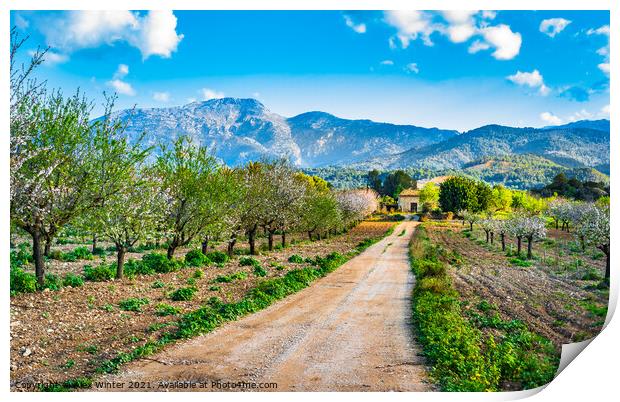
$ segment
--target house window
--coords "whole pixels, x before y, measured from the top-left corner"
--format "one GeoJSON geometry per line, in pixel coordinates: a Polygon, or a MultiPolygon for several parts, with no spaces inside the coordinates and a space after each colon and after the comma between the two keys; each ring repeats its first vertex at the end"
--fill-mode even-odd
{"type": "Polygon", "coordinates": [[[414,202],[412,202],[410,206],[410,211],[413,212],[418,212],[418,204],[414,202]]]}

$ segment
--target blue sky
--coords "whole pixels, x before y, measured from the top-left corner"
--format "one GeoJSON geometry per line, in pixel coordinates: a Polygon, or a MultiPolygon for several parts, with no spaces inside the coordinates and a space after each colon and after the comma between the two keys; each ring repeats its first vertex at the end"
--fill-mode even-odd
{"type": "Polygon", "coordinates": [[[288,117],[311,110],[325,111],[345,118],[367,118],[378,121],[465,130],[491,123],[519,126],[541,126],[583,119],[609,118],[609,13],[605,11],[528,11],[414,12],[262,11],[159,11],[71,12],[13,11],[10,22],[29,37],[21,56],[38,46],[52,46],[46,62],[36,74],[68,94],[79,88],[100,104],[103,91],[118,93],[117,107],[166,107],[225,96],[257,98],[273,111],[288,117]]]}

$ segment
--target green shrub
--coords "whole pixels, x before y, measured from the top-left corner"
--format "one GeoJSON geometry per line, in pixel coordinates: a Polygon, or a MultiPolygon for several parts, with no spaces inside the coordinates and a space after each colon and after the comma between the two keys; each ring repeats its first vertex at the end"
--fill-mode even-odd
{"type": "Polygon", "coordinates": [[[258,266],[254,266],[254,270],[253,272],[255,276],[264,277],[267,275],[267,271],[260,265],[256,265],[258,266]]]}
{"type": "Polygon", "coordinates": [[[296,254],[292,254],[288,259],[288,262],[300,264],[304,262],[304,258],[296,254]]]}
{"type": "Polygon", "coordinates": [[[229,258],[229,257],[226,253],[219,251],[213,251],[208,253],[207,252],[206,256],[209,260],[217,264],[222,264],[228,262],[229,258]]]}
{"type": "Polygon", "coordinates": [[[516,257],[517,258],[512,258],[508,261],[512,264],[521,267],[528,267],[532,266],[532,263],[530,261],[524,260],[520,258],[516,257]]]}
{"type": "Polygon", "coordinates": [[[125,262],[123,269],[125,275],[129,276],[140,275],[151,275],[156,273],[155,269],[151,266],[147,264],[142,261],[133,259],[129,259],[129,260],[125,262]]]}
{"type": "Polygon", "coordinates": [[[591,268],[590,268],[582,275],[581,280],[589,280],[589,281],[593,280],[597,281],[603,279],[603,277],[599,271],[595,269],[591,268]]]}
{"type": "Polygon", "coordinates": [[[222,276],[218,276],[215,280],[215,282],[224,283],[228,283],[232,282],[236,280],[242,280],[247,278],[247,273],[245,272],[240,272],[242,271],[228,275],[222,276]]]}
{"type": "Polygon", "coordinates": [[[15,267],[11,267],[10,272],[10,291],[12,295],[18,293],[31,293],[37,291],[37,281],[35,275],[28,273],[24,272],[21,268],[15,267]]]}
{"type": "Polygon", "coordinates": [[[201,250],[190,250],[185,256],[185,261],[186,265],[194,267],[199,267],[210,264],[211,260],[204,254],[203,254],[201,250]]]}
{"type": "Polygon", "coordinates": [[[85,280],[99,282],[111,280],[115,277],[115,266],[103,263],[102,263],[96,267],[92,267],[91,265],[85,265],[83,268],[83,275],[85,280]]]}
{"type": "Polygon", "coordinates": [[[254,258],[252,257],[241,257],[239,260],[239,265],[242,266],[260,266],[260,262],[254,258]]]}
{"type": "Polygon", "coordinates": [[[92,254],[94,255],[101,256],[105,255],[105,249],[102,247],[96,247],[92,250],[92,254]]]}
{"type": "Polygon", "coordinates": [[[222,288],[219,286],[213,285],[209,287],[209,291],[218,291],[222,288]]]}
{"type": "Polygon", "coordinates": [[[196,283],[196,279],[193,277],[189,277],[191,278],[188,278],[186,282],[188,285],[192,285],[193,287],[196,283]]]}
{"type": "Polygon", "coordinates": [[[44,283],[41,289],[48,289],[52,291],[56,291],[61,289],[63,285],[62,284],[62,278],[57,275],[53,274],[46,274],[45,276],[44,283]]]}
{"type": "Polygon", "coordinates": [[[279,271],[281,271],[285,269],[286,267],[283,265],[277,262],[271,262],[269,265],[279,271]]]}
{"type": "Polygon", "coordinates": [[[170,296],[170,298],[174,301],[188,301],[192,299],[197,290],[195,287],[187,287],[183,288],[180,288],[174,291],[170,296]]]}
{"type": "Polygon", "coordinates": [[[199,269],[196,269],[193,274],[192,277],[196,279],[199,279],[204,277],[204,273],[203,270],[199,269]]]}
{"type": "Polygon", "coordinates": [[[168,259],[166,255],[161,254],[157,253],[149,253],[142,256],[142,263],[154,271],[158,273],[166,273],[175,271],[181,268],[182,264],[177,260],[172,259],[168,259]]]}
{"type": "Polygon", "coordinates": [[[180,310],[176,307],[164,303],[160,303],[156,305],[156,310],[155,314],[159,316],[165,316],[176,315],[180,313],[180,310]]]}
{"type": "Polygon", "coordinates": [[[78,247],[71,251],[71,253],[78,259],[86,259],[90,260],[93,259],[93,255],[90,250],[89,250],[85,247],[78,247]]]}
{"type": "Polygon", "coordinates": [[[165,283],[161,281],[156,281],[152,283],[151,288],[157,289],[155,288],[161,288],[165,287],[165,283]]]}
{"type": "Polygon", "coordinates": [[[62,284],[63,286],[80,287],[84,284],[84,279],[82,276],[74,274],[75,273],[68,273],[64,276],[62,284]]]}
{"type": "Polygon", "coordinates": [[[140,312],[142,306],[149,304],[149,299],[145,298],[127,298],[129,299],[121,300],[118,304],[120,309],[126,311],[131,311],[140,312]]]}

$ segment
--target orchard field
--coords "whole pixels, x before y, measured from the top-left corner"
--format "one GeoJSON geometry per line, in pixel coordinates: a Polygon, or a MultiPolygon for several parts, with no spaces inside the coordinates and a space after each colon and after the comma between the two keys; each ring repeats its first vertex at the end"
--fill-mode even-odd
{"type": "MultiPolygon", "coordinates": [[[[54,291],[47,287],[43,292],[18,294],[11,298],[11,387],[18,383],[57,382],[88,378],[108,372],[106,363],[124,353],[129,353],[173,329],[185,314],[191,313],[215,298],[225,303],[237,303],[261,281],[282,277],[292,270],[316,265],[317,257],[324,257],[332,253],[350,256],[385,235],[395,224],[390,221],[373,220],[362,222],[347,233],[321,240],[310,241],[300,235],[284,248],[250,257],[248,248],[240,248],[232,259],[216,249],[226,247],[222,244],[209,249],[208,255],[221,262],[198,263],[181,259],[185,264],[168,273],[134,274],[119,280],[112,277],[102,281],[87,280],[80,286],[63,286],[54,291]],[[190,298],[174,296],[179,289],[192,289],[190,298]]],[[[103,258],[86,254],[87,258],[71,262],[52,261],[50,272],[65,278],[67,272],[81,273],[84,266],[98,266],[103,258]]],[[[128,258],[135,261],[153,252],[160,253],[166,249],[129,253],[128,258]]],[[[67,244],[62,246],[54,246],[51,250],[69,250],[85,245],[67,244]]],[[[182,249],[178,256],[186,255],[188,249],[182,249]]]]}

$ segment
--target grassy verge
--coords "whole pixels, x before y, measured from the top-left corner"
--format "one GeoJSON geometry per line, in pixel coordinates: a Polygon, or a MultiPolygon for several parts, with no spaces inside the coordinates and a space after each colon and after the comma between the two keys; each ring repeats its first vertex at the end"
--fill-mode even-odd
{"type": "Polygon", "coordinates": [[[484,302],[479,304],[476,311],[464,314],[458,292],[454,289],[441,248],[434,246],[430,241],[423,226],[419,226],[410,243],[410,258],[412,267],[417,279],[413,295],[413,315],[418,337],[431,369],[430,375],[443,391],[492,391],[535,388],[551,381],[557,369],[559,358],[551,343],[546,339],[529,331],[525,324],[517,320],[503,321],[493,305],[484,302]]]}
{"type": "MultiPolygon", "coordinates": [[[[358,244],[354,250],[346,254],[331,253],[324,257],[318,256],[314,259],[305,259],[309,266],[304,268],[288,271],[284,276],[261,281],[238,302],[226,303],[215,297],[211,298],[207,304],[193,311],[183,315],[176,321],[171,321],[167,324],[158,326],[155,330],[165,327],[167,331],[163,333],[155,340],[150,340],[129,352],[119,354],[115,357],[101,362],[95,374],[109,374],[118,372],[122,365],[134,360],[154,354],[168,344],[209,332],[227,322],[236,320],[245,316],[263,309],[291,294],[307,287],[316,280],[332,272],[347,261],[357,255],[376,242],[393,233],[394,227],[390,227],[381,237],[366,239],[358,244]]],[[[79,377],[56,384],[48,385],[39,389],[43,391],[69,391],[82,388],[91,388],[93,381],[93,377],[79,377]]]]}

